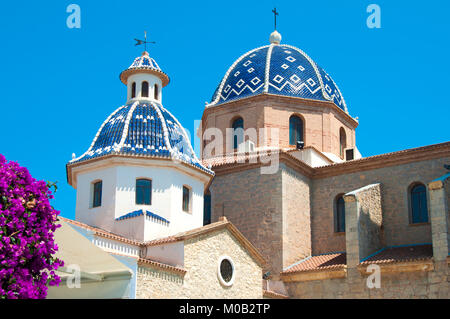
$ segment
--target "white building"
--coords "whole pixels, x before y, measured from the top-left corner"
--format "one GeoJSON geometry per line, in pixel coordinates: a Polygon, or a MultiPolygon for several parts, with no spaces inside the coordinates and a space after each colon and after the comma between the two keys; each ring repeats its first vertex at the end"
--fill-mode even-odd
{"type": "Polygon", "coordinates": [[[62,218],[63,230],[59,230],[59,255],[69,263],[61,270],[64,278],[60,286],[50,289],[49,298],[245,298],[280,297],[263,291],[262,271],[265,261],[251,243],[225,218],[203,227],[204,194],[212,180],[214,173],[202,165],[193,150],[186,132],[174,116],[162,106],[162,89],[170,80],[146,51],[141,56],[135,59],[131,66],[120,74],[120,79],[127,87],[127,102],[112,113],[102,124],[88,150],[78,158],[74,158],[66,165],[68,182],[77,190],[76,221],[62,218]],[[66,285],[74,274],[67,274],[74,264],[81,272],[81,290],[74,290],[66,285]],[[99,248],[114,257],[115,269],[104,265],[105,255],[100,265],[95,252],[99,248]],[[79,240],[80,235],[95,247],[88,249],[84,241],[79,240]],[[117,267],[117,261],[124,267],[117,267]]]}
{"type": "Polygon", "coordinates": [[[67,165],[68,183],[77,189],[76,220],[134,240],[147,241],[195,228],[203,225],[203,194],[214,173],[201,165],[192,148],[187,134],[175,117],[162,105],[162,88],[169,83],[169,77],[161,70],[156,62],[145,51],[141,56],[135,59],[131,66],[120,74],[120,79],[127,87],[127,102],[112,113],[103,123],[88,150],[81,156],[73,159],[67,165]]]}

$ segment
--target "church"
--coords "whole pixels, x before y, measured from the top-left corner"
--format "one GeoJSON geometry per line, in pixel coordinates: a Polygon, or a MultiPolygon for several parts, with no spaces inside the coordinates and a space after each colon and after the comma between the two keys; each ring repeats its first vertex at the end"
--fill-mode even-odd
{"type": "Polygon", "coordinates": [[[355,132],[359,119],[352,117],[342,93],[330,75],[300,48],[282,43],[281,34],[274,30],[267,44],[244,53],[229,68],[204,109],[197,134],[202,142],[200,159],[195,153],[185,129],[163,104],[163,89],[171,80],[146,50],[119,76],[126,89],[127,102],[115,110],[102,124],[86,152],[66,165],[68,183],[77,190],[75,221],[61,218],[60,250],[74,265],[98,258],[98,262],[81,267],[81,290],[66,288],[70,273],[67,264],[60,272],[62,279],[61,286],[49,289],[49,298],[74,298],[77,293],[90,298],[449,298],[449,240],[450,160],[450,142],[363,158],[357,148],[355,132]],[[108,265],[103,271],[93,265],[108,265]]]}

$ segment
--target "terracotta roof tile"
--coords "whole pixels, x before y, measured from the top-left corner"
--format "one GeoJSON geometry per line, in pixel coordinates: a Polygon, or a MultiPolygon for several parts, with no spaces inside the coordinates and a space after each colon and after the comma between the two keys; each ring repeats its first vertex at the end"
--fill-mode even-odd
{"type": "Polygon", "coordinates": [[[167,236],[169,237],[160,238],[148,241],[143,243],[146,246],[154,246],[171,243],[180,241],[183,239],[173,236],[167,236]]]}
{"type": "Polygon", "coordinates": [[[308,257],[298,263],[295,264],[289,268],[282,272],[285,273],[289,273],[310,271],[325,270],[340,269],[345,267],[346,263],[346,253],[332,253],[328,254],[321,255],[308,257]]]}
{"type": "Polygon", "coordinates": [[[414,261],[431,259],[433,255],[432,246],[431,244],[424,244],[422,245],[415,245],[396,247],[389,247],[384,249],[372,256],[360,263],[362,264],[379,264],[392,263],[414,261]]]}
{"type": "Polygon", "coordinates": [[[142,264],[146,264],[160,269],[168,271],[177,273],[183,275],[187,272],[186,269],[169,265],[164,263],[159,262],[145,258],[139,258],[138,261],[138,263],[142,264]]]}
{"type": "Polygon", "coordinates": [[[228,229],[248,251],[256,260],[260,265],[264,266],[267,263],[260,253],[252,244],[249,240],[245,238],[239,230],[230,222],[224,217],[220,217],[219,221],[197,228],[176,234],[175,235],[146,242],[143,244],[146,246],[154,246],[181,241],[182,241],[224,228],[228,229]]]}
{"type": "Polygon", "coordinates": [[[60,216],[57,218],[59,218],[70,224],[86,229],[92,231],[97,235],[106,238],[123,242],[129,244],[139,246],[142,244],[141,242],[129,239],[101,229],[99,228],[93,227],[81,222],[65,218],[65,217],[60,216]]]}
{"type": "Polygon", "coordinates": [[[275,299],[289,299],[289,296],[271,291],[267,290],[263,290],[263,297],[275,299]]]}

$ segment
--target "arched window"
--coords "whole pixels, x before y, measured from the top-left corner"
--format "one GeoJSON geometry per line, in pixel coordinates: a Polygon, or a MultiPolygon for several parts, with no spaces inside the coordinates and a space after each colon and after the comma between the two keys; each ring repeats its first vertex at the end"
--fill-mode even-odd
{"type": "Polygon", "coordinates": [[[244,136],[244,120],[241,118],[237,118],[237,119],[233,121],[232,125],[233,131],[233,148],[236,150],[241,143],[243,142],[244,136]]]}
{"type": "Polygon", "coordinates": [[[98,207],[100,207],[102,204],[102,181],[97,181],[92,184],[93,188],[92,205],[93,208],[98,207]]]}
{"type": "Polygon", "coordinates": [[[417,184],[410,188],[410,196],[411,218],[411,223],[415,224],[416,223],[428,223],[428,217],[427,196],[426,189],[425,185],[421,184],[417,184]]]}
{"type": "Polygon", "coordinates": [[[335,203],[335,231],[338,232],[345,232],[345,202],[343,196],[344,195],[340,195],[336,198],[335,203]]]}
{"type": "Polygon", "coordinates": [[[151,205],[151,201],[152,195],[151,197],[152,191],[152,181],[147,179],[137,179],[136,182],[136,204],[139,205],[151,205]]]}
{"type": "Polygon", "coordinates": [[[141,97],[148,97],[149,95],[149,85],[147,81],[143,81],[142,84],[141,97]]]}
{"type": "Polygon", "coordinates": [[[155,84],[154,87],[154,98],[155,100],[159,100],[159,89],[157,84],[155,84]]]}
{"type": "Polygon", "coordinates": [[[131,92],[131,98],[135,98],[136,96],[136,82],[134,82],[132,83],[131,92]]]}
{"type": "Polygon", "coordinates": [[[342,128],[341,127],[339,136],[340,142],[340,157],[343,158],[345,157],[345,149],[347,148],[346,135],[345,130],[342,128]]]}
{"type": "Polygon", "coordinates": [[[303,122],[301,118],[298,116],[294,115],[290,117],[289,122],[289,144],[292,145],[296,145],[298,141],[303,141],[303,122]]]}

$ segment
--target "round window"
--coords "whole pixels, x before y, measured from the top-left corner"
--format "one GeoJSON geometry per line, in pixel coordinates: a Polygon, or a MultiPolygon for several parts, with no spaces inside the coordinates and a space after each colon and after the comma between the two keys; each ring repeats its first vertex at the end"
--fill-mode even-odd
{"type": "Polygon", "coordinates": [[[221,283],[226,286],[230,286],[233,284],[234,280],[234,265],[232,261],[229,257],[225,256],[220,258],[218,266],[218,276],[221,283]]]}

